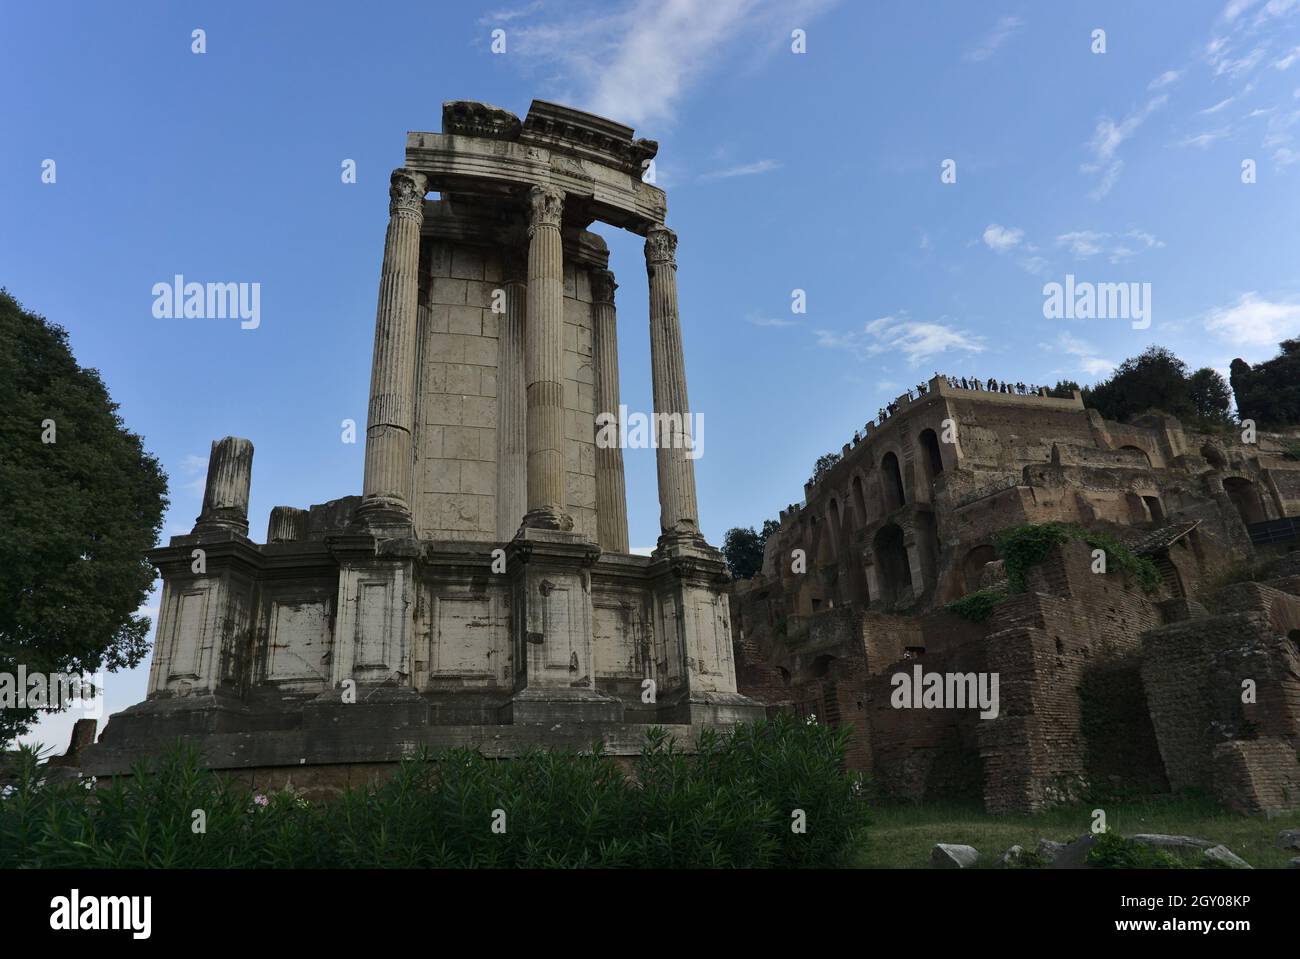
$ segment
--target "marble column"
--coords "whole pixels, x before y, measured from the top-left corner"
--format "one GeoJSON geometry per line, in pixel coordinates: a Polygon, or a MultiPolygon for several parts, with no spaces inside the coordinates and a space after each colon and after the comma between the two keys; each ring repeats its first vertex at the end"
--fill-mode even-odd
{"type": "Polygon", "coordinates": [[[411,519],[411,488],[413,477],[413,441],[418,340],[419,246],[427,179],[424,174],[400,168],[392,173],[390,183],[390,220],[386,235],[377,311],[368,418],[364,480],[364,499],[357,516],[373,527],[409,526],[411,519]]]}
{"type": "Polygon", "coordinates": [[[498,540],[510,540],[519,529],[527,509],[527,396],[524,365],[526,328],[527,258],[522,247],[504,250],[504,313],[499,317],[498,386],[499,408],[497,435],[497,511],[496,528],[498,540]]]}
{"type": "Polygon", "coordinates": [[[691,426],[680,325],[676,279],[676,234],[662,225],[649,229],[644,247],[649,281],[650,336],[657,467],[662,532],[667,536],[698,537],[698,515],[693,461],[689,447],[691,426]]]}
{"type": "MultiPolygon", "coordinates": [[[[611,415],[616,430],[620,401],[616,316],[614,296],[617,285],[610,270],[592,270],[590,274],[593,300],[593,339],[595,365],[596,413],[611,415]]],[[[595,473],[598,544],[608,552],[625,553],[629,551],[626,495],[622,446],[617,442],[610,444],[600,442],[601,430],[597,423],[597,441],[595,451],[595,473]]]]}
{"type": "Polygon", "coordinates": [[[560,228],[564,199],[564,192],[535,185],[530,192],[528,275],[524,362],[527,399],[527,510],[523,525],[531,528],[571,531],[574,523],[566,509],[565,482],[566,477],[564,412],[564,296],[563,255],[560,228]]]}
{"type": "Polygon", "coordinates": [[[253,453],[253,444],[247,439],[228,436],[212,443],[202,508],[193,530],[197,534],[230,532],[246,538],[249,530],[248,511],[253,453]]]}

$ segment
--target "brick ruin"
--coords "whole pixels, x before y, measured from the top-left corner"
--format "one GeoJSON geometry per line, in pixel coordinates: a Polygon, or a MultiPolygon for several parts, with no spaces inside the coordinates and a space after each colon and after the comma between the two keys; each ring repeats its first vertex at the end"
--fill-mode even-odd
{"type": "Polygon", "coordinates": [[[921,391],[890,404],[893,414],[859,432],[834,464],[806,484],[804,502],[784,510],[767,543],[761,572],[732,586],[739,691],[769,706],[852,727],[850,766],[868,771],[882,795],[903,801],[980,800],[989,812],[1027,812],[1088,796],[1201,789],[1234,810],[1269,814],[1300,807],[1300,552],[1294,552],[1300,512],[1300,464],[1282,455],[1294,437],[1262,434],[1249,444],[1232,434],[1198,434],[1168,416],[1153,414],[1120,425],[1084,407],[1081,397],[968,389],[938,375],[921,391]],[[1106,534],[1155,564],[1162,582],[1152,594],[1116,571],[1095,573],[1093,551],[1078,539],[1059,545],[980,623],[944,609],[960,597],[1007,581],[993,539],[1008,527],[1063,521],[1106,534]],[[1001,707],[992,719],[971,708],[895,709],[893,677],[919,666],[927,673],[998,675],[1001,707]],[[1264,582],[1227,582],[1269,554],[1275,561],[1264,582]]]}

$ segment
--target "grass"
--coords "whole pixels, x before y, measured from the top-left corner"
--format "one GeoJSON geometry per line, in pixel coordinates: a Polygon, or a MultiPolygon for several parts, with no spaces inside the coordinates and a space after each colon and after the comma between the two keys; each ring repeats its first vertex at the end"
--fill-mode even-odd
{"type": "Polygon", "coordinates": [[[938,842],[968,844],[981,852],[980,866],[989,867],[1010,845],[1017,844],[1032,852],[1041,838],[1067,843],[1090,831],[1093,808],[1104,808],[1108,830],[1118,834],[1157,833],[1186,835],[1220,842],[1256,868],[1285,868],[1300,852],[1275,848],[1274,842],[1280,830],[1300,828],[1300,814],[1272,820],[1231,814],[1206,799],[1186,798],[1063,807],[1028,816],[990,815],[977,806],[939,805],[876,805],[872,811],[872,829],[855,865],[864,868],[927,868],[932,847],[938,842]]]}

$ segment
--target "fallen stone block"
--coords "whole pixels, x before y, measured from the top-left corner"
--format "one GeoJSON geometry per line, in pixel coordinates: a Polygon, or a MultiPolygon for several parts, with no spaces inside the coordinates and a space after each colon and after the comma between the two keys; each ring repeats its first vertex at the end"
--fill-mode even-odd
{"type": "Polygon", "coordinates": [[[994,864],[994,868],[1006,868],[1021,865],[1025,857],[1025,850],[1018,844],[1010,847],[1000,855],[994,864]]]}
{"type": "Polygon", "coordinates": [[[981,856],[976,849],[968,845],[937,843],[933,848],[930,860],[931,868],[952,869],[963,869],[973,867],[981,856]]]}
{"type": "Polygon", "coordinates": [[[1205,850],[1220,845],[1213,841],[1187,836],[1156,834],[1138,834],[1127,837],[1130,841],[1153,848],[1175,851],[1184,850],[1205,850]]]}
{"type": "Polygon", "coordinates": [[[1066,848],[1066,844],[1046,839],[1040,838],[1035,851],[1038,856],[1043,859],[1045,863],[1052,864],[1062,851],[1066,848]]]}
{"type": "Polygon", "coordinates": [[[1286,849],[1295,849],[1300,850],[1300,830],[1284,830],[1279,833],[1275,844],[1277,848],[1286,849]]]}
{"type": "Polygon", "coordinates": [[[1203,851],[1203,857],[1206,865],[1219,866],[1236,869],[1253,869],[1251,865],[1232,852],[1225,846],[1219,844],[1203,851]]]}
{"type": "Polygon", "coordinates": [[[1087,868],[1087,857],[1096,841],[1096,835],[1088,834],[1064,846],[1050,865],[1051,868],[1060,869],[1087,868]]]}

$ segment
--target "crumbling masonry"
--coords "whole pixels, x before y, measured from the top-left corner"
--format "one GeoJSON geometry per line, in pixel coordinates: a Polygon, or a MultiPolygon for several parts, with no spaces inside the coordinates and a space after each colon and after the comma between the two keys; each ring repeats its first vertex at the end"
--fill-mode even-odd
{"type": "Polygon", "coordinates": [[[781,512],[780,529],[768,538],[762,573],[735,585],[732,598],[739,689],[769,706],[853,726],[851,765],[869,771],[881,793],[902,800],[980,799],[990,812],[1022,812],[1107,791],[1206,789],[1235,809],[1268,813],[1300,807],[1300,553],[1287,554],[1265,582],[1218,586],[1241,564],[1296,544],[1300,503],[1300,464],[1283,456],[1288,437],[1263,435],[1252,445],[1232,434],[1197,435],[1167,416],[1149,415],[1127,425],[1106,421],[1079,399],[962,389],[937,376],[919,396],[899,399],[893,415],[843,448],[840,460],[805,487],[805,502],[781,512]],[[985,622],[972,622],[943,608],[954,599],[1006,582],[992,542],[1006,528],[1059,520],[1107,533],[1154,562],[1163,581],[1154,595],[1115,572],[1094,573],[1092,551],[1080,541],[1065,543],[1029,572],[1026,590],[1000,601],[985,622]],[[981,719],[975,709],[899,709],[891,705],[892,677],[917,665],[937,673],[997,673],[1001,703],[997,718],[981,719]]]}

